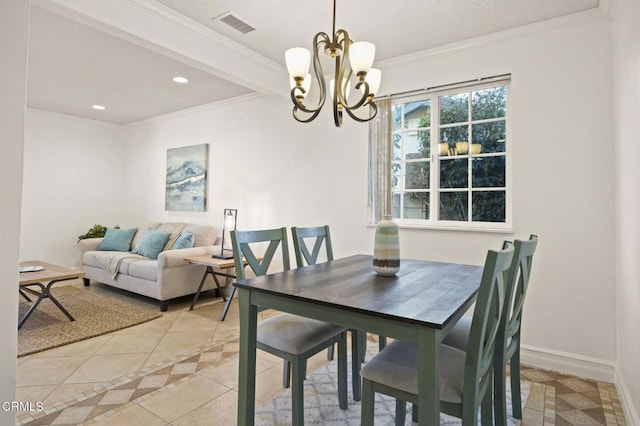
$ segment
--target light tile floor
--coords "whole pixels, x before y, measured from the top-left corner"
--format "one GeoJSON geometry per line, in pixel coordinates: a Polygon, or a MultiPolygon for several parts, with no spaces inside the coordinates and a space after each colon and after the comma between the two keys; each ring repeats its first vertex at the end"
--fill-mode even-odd
{"type": "MultiPolygon", "coordinates": [[[[16,392],[18,401],[43,401],[44,412],[26,412],[19,414],[17,424],[42,425],[74,425],[78,424],[119,425],[233,425],[236,420],[238,347],[238,303],[233,304],[224,322],[218,321],[224,304],[210,292],[203,294],[194,311],[188,311],[191,298],[185,298],[170,304],[162,318],[109,334],[18,359],[17,384],[16,392]]],[[[522,366],[522,378],[534,382],[523,415],[523,425],[626,425],[614,385],[522,366]]],[[[256,402],[259,406],[282,392],[282,360],[258,350],[256,402]]],[[[94,291],[141,305],[157,308],[157,304],[148,299],[93,283],[87,291],[94,291]]],[[[309,369],[313,370],[327,361],[324,352],[310,360],[309,369]]],[[[374,336],[369,336],[370,344],[376,345],[374,336]]],[[[73,285],[84,288],[79,282],[73,285]]]]}

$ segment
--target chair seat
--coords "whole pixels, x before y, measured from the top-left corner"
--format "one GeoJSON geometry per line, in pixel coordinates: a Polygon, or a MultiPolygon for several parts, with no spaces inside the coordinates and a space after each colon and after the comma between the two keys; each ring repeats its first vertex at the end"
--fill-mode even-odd
{"type": "Polygon", "coordinates": [[[258,343],[282,351],[292,354],[298,355],[306,352],[312,348],[325,342],[345,331],[344,327],[334,325],[308,318],[290,314],[281,314],[259,323],[257,331],[257,339],[258,343]]]}
{"type": "MultiPolygon", "coordinates": [[[[378,383],[416,395],[418,394],[417,355],[417,344],[395,340],[372,359],[364,365],[361,371],[361,376],[371,381],[378,383]]],[[[450,346],[440,345],[440,400],[453,403],[461,403],[463,391],[465,362],[466,353],[450,346]]]]}

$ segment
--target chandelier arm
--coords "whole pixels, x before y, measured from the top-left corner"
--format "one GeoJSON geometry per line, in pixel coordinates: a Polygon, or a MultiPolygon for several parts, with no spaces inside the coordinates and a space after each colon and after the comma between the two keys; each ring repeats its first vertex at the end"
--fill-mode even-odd
{"type": "Polygon", "coordinates": [[[360,81],[355,85],[355,90],[359,90],[362,85],[364,84],[365,89],[362,96],[357,103],[351,106],[346,103],[346,100],[343,105],[346,109],[353,110],[357,109],[370,102],[369,97],[370,94],[369,89],[369,84],[365,81],[360,81]]]}
{"type": "Polygon", "coordinates": [[[321,110],[320,108],[316,109],[308,118],[301,118],[296,114],[300,109],[296,106],[294,106],[293,109],[292,114],[295,120],[299,122],[306,123],[310,122],[316,118],[320,112],[321,110]]]}
{"type": "Polygon", "coordinates": [[[342,56],[338,55],[334,58],[335,62],[334,79],[333,83],[334,87],[332,100],[334,123],[336,127],[341,127],[342,123],[341,101],[343,88],[342,87],[342,76],[341,57],[342,56]]]}
{"type": "Polygon", "coordinates": [[[299,86],[294,86],[291,91],[290,95],[294,106],[294,116],[298,121],[307,122],[306,120],[300,120],[295,116],[295,111],[299,110],[312,115],[312,117],[309,121],[316,117],[323,106],[326,98],[326,85],[324,80],[324,76],[321,64],[318,55],[318,47],[329,40],[327,35],[324,33],[318,33],[314,38],[314,73],[318,82],[320,93],[318,103],[316,107],[306,107],[303,102],[304,98],[303,96],[306,92],[304,88],[299,86]],[[323,40],[318,41],[319,37],[323,40]]]}
{"type": "Polygon", "coordinates": [[[368,103],[369,99],[369,84],[365,81],[359,81],[355,87],[358,91],[364,82],[365,92],[354,105],[349,105],[346,93],[346,89],[348,82],[353,74],[353,71],[350,66],[349,57],[349,46],[352,42],[347,31],[340,28],[335,35],[336,42],[342,45],[343,56],[341,58],[339,67],[336,65],[336,81],[340,81],[341,90],[339,92],[338,99],[343,108],[352,110],[357,109],[368,103]],[[346,79],[344,77],[347,67],[348,65],[348,73],[346,79]]]}
{"type": "Polygon", "coordinates": [[[347,108],[344,109],[350,117],[356,121],[361,122],[365,122],[369,121],[374,118],[377,114],[377,106],[374,102],[370,102],[366,104],[364,104],[369,106],[369,115],[365,118],[361,118],[356,115],[353,111],[355,109],[351,108],[347,109],[347,108]]]}

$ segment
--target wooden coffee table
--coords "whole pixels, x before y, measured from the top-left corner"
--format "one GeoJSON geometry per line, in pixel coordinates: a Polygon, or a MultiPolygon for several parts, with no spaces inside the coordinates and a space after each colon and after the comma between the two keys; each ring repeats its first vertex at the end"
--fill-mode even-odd
{"type": "Polygon", "coordinates": [[[18,329],[20,329],[35,309],[43,299],[48,298],[68,317],[70,321],[76,321],[72,316],[51,293],[51,287],[58,282],[80,278],[84,276],[84,272],[80,270],[68,268],[45,262],[36,260],[20,262],[20,267],[34,267],[39,266],[45,268],[38,271],[20,273],[19,292],[27,301],[32,302],[26,293],[37,296],[36,300],[31,306],[25,315],[19,322],[18,329]]]}

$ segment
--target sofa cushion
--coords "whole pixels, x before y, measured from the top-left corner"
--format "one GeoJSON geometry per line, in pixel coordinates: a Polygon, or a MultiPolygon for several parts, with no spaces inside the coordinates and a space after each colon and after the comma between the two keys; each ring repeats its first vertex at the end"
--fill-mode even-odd
{"type": "Polygon", "coordinates": [[[181,234],[187,223],[175,222],[167,222],[165,223],[161,223],[156,229],[160,231],[167,232],[171,234],[162,251],[171,249],[174,244],[181,234]]]}
{"type": "Polygon", "coordinates": [[[164,247],[171,235],[170,233],[151,229],[147,229],[142,240],[134,249],[132,253],[141,255],[155,260],[164,247]]]}
{"type": "Polygon", "coordinates": [[[158,264],[157,260],[144,260],[130,263],[128,273],[129,276],[144,279],[151,281],[156,281],[158,276],[158,264]]]}
{"type": "MultiPolygon", "coordinates": [[[[88,266],[97,268],[104,269],[104,265],[102,265],[96,256],[94,256],[95,251],[88,251],[83,254],[82,262],[84,266],[88,266]]],[[[132,258],[126,258],[121,261],[118,271],[121,274],[128,274],[129,268],[132,263],[147,259],[141,258],[130,257],[132,258]]],[[[114,254],[121,254],[121,252],[114,252],[114,254]]]]}
{"type": "Polygon", "coordinates": [[[188,231],[183,231],[175,242],[172,247],[172,249],[180,249],[189,248],[193,247],[194,241],[194,237],[192,233],[188,231]]]}
{"type": "Polygon", "coordinates": [[[122,229],[108,228],[105,234],[103,241],[98,245],[97,250],[102,251],[114,251],[127,252],[130,250],[131,242],[138,228],[122,229]]]}
{"type": "Polygon", "coordinates": [[[187,224],[184,228],[184,230],[192,233],[194,237],[194,247],[209,246],[214,245],[217,235],[217,233],[214,227],[206,225],[191,224],[187,224]]]}
{"type": "Polygon", "coordinates": [[[149,223],[144,226],[139,227],[139,232],[136,232],[132,241],[131,246],[132,248],[137,246],[143,238],[145,233],[146,228],[147,229],[157,229],[160,224],[160,222],[153,222],[149,223]]]}

